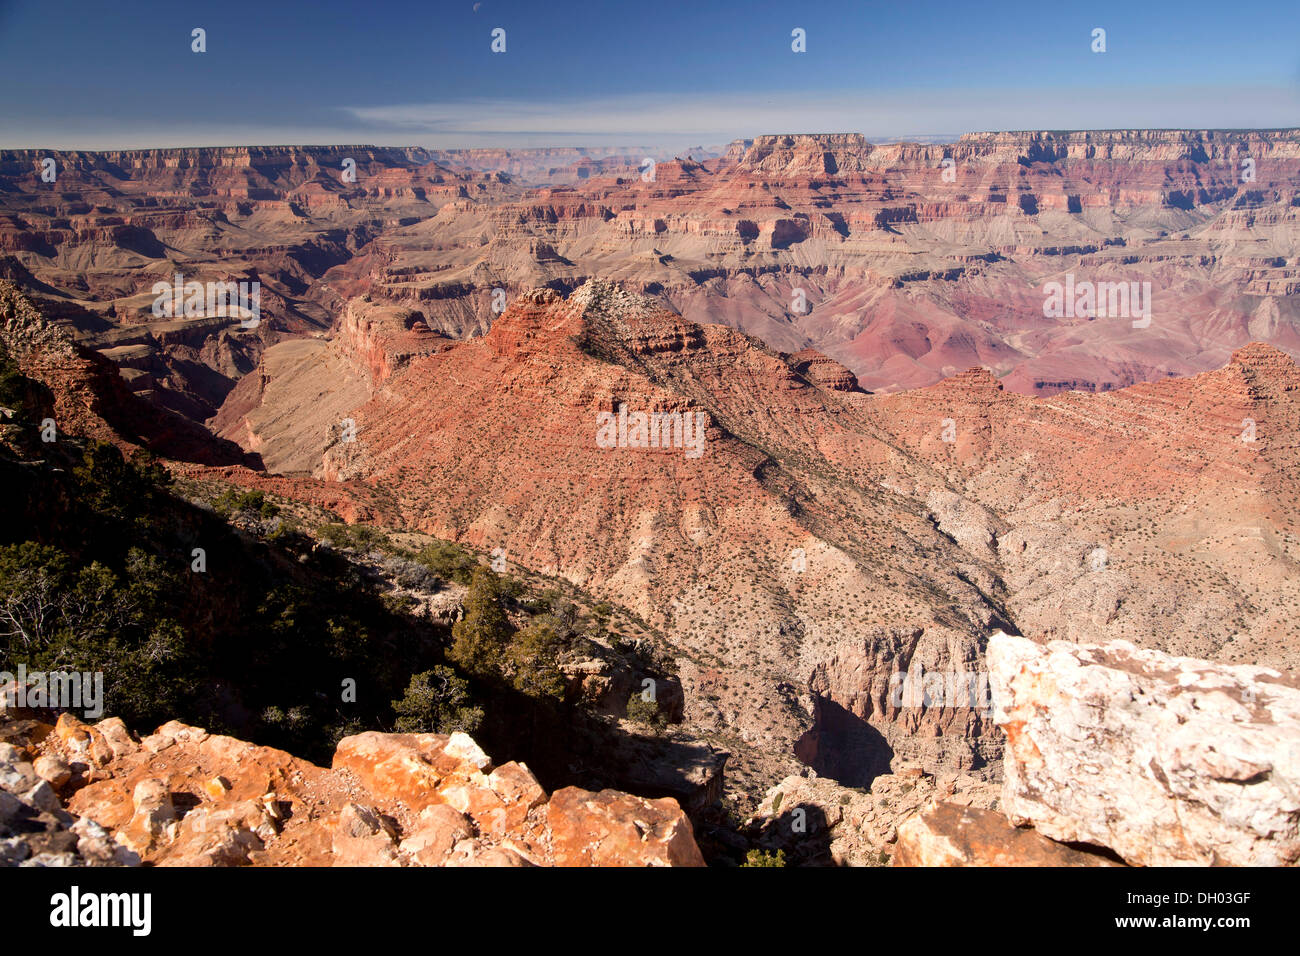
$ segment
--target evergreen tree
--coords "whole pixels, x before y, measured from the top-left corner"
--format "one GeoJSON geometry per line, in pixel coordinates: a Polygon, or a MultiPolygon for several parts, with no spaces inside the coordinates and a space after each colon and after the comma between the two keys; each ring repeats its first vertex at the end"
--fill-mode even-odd
{"type": "Polygon", "coordinates": [[[448,657],[468,674],[486,680],[500,680],[507,646],[512,636],[512,628],[503,606],[499,578],[489,568],[480,565],[474,569],[464,608],[464,617],[453,626],[453,644],[448,657]]]}
{"type": "Polygon", "coordinates": [[[531,697],[562,699],[564,695],[564,678],[557,662],[563,643],[553,619],[547,615],[534,620],[515,634],[510,644],[508,655],[512,667],[511,682],[517,690],[531,697]]]}

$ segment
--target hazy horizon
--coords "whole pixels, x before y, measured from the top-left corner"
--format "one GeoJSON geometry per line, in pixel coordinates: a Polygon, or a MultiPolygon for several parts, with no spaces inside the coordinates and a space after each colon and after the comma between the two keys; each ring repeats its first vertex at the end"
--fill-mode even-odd
{"type": "MultiPolygon", "coordinates": [[[[20,151],[93,152],[182,149],[297,148],[301,149],[359,147],[387,150],[421,149],[432,153],[462,151],[536,151],[566,149],[582,150],[609,155],[629,154],[641,152],[680,153],[695,149],[716,155],[738,141],[751,141],[765,135],[804,136],[853,135],[857,130],[826,129],[774,131],[745,135],[726,142],[697,142],[681,148],[662,144],[632,143],[597,144],[586,141],[566,143],[555,141],[528,144],[505,142],[495,145],[432,145],[409,142],[314,141],[252,142],[182,142],[165,145],[143,143],[109,146],[26,144],[0,144],[0,150],[20,151]]],[[[962,136],[1043,133],[1059,134],[1133,131],[1154,133],[1163,132],[1263,133],[1300,132],[1300,124],[1292,126],[1194,127],[1160,127],[973,129],[954,133],[905,135],[897,137],[873,137],[862,134],[867,142],[874,146],[901,144],[944,145],[957,142],[962,136]]]]}

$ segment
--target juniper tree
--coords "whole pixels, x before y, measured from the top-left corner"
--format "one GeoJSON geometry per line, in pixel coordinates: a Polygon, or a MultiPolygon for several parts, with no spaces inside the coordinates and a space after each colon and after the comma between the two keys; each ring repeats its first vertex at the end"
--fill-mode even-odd
{"type": "Polygon", "coordinates": [[[503,606],[499,578],[489,568],[480,565],[474,569],[464,607],[464,617],[453,625],[453,644],[448,657],[467,673],[482,679],[495,680],[501,677],[503,659],[513,631],[503,606]]]}

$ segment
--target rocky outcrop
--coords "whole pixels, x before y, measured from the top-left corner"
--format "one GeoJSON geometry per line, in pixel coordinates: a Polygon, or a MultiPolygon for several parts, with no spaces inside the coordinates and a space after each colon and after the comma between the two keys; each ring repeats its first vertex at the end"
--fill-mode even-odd
{"type": "Polygon", "coordinates": [[[1300,685],[1276,671],[1259,667],[1229,666],[1139,649],[1123,640],[1084,646],[1056,640],[1046,645],[999,633],[990,640],[988,658],[998,723],[1008,737],[1001,802],[983,810],[940,798],[899,825],[891,862],[899,866],[1295,865],[1300,858],[1300,790],[1297,786],[1297,760],[1300,756],[1300,685]]]}
{"type": "Polygon", "coordinates": [[[739,170],[770,175],[819,175],[861,172],[868,168],[870,154],[873,148],[861,134],[850,133],[766,135],[756,137],[740,161],[739,170]]]}
{"type": "Polygon", "coordinates": [[[386,866],[704,866],[689,819],[672,798],[645,799],[615,790],[589,791],[570,786],[548,795],[525,765],[513,761],[497,767],[468,735],[363,733],[340,741],[330,770],[281,752],[172,721],[138,741],[114,718],[89,726],[64,713],[54,726],[0,716],[0,784],[0,860],[27,865],[145,863],[162,866],[299,865],[386,866]]]}
{"type": "Polygon", "coordinates": [[[1081,646],[1058,641],[1045,645],[999,633],[989,642],[988,659],[997,722],[1007,735],[1003,808],[1014,823],[1031,823],[1038,832],[1057,841],[1106,846],[1134,865],[1294,865],[1300,858],[1300,685],[1268,668],[1223,665],[1141,649],[1123,641],[1081,646]]]}
{"type": "Polygon", "coordinates": [[[814,704],[814,727],[796,743],[796,754],[811,767],[848,785],[869,786],[878,775],[890,773],[891,764],[911,763],[933,769],[988,772],[1001,754],[1001,736],[992,725],[987,685],[980,686],[979,646],[973,638],[940,628],[931,629],[877,629],[859,641],[846,641],[836,647],[832,656],[815,666],[808,683],[814,704]]]}
{"type": "Polygon", "coordinates": [[[937,800],[979,814],[997,806],[1001,787],[960,772],[927,773],[918,765],[900,764],[896,772],[874,778],[869,789],[843,787],[834,781],[814,775],[791,775],[768,791],[747,826],[757,847],[770,851],[781,850],[793,864],[817,866],[883,866],[901,849],[905,823],[937,800]]]}
{"type": "Polygon", "coordinates": [[[353,362],[365,368],[377,385],[390,377],[394,370],[409,362],[415,356],[431,354],[451,344],[452,340],[443,333],[430,329],[423,313],[412,309],[381,305],[361,300],[353,300],[344,308],[337,327],[337,343],[353,362]]]}
{"type": "Polygon", "coordinates": [[[944,802],[933,806],[911,817],[898,828],[897,844],[891,862],[896,867],[941,866],[1091,867],[1116,865],[1105,856],[1057,843],[1032,830],[1014,827],[1001,812],[944,802]]]}
{"type": "Polygon", "coordinates": [[[634,860],[636,865],[667,866],[703,866],[704,862],[694,841],[690,825],[671,797],[648,801],[612,789],[593,793],[576,788],[566,788],[554,794],[548,807],[554,865],[567,866],[620,866],[634,860]]]}
{"type": "Polygon", "coordinates": [[[31,752],[21,744],[34,725],[31,720],[13,720],[0,716],[0,726],[10,733],[0,734],[0,866],[134,866],[140,863],[140,856],[126,846],[114,841],[110,833],[92,819],[70,813],[63,806],[58,793],[71,781],[73,770],[64,759],[49,755],[32,758],[31,752]]]}
{"type": "Polygon", "coordinates": [[[825,388],[848,392],[861,391],[857,378],[847,368],[813,349],[805,349],[791,355],[788,360],[793,371],[805,377],[810,381],[825,388]]]}

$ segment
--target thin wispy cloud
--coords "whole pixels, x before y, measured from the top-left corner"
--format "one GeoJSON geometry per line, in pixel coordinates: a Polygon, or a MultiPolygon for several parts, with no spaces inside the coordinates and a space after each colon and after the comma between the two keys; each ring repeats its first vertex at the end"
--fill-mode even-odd
{"type": "Polygon", "coordinates": [[[550,142],[579,139],[598,146],[634,142],[713,143],[764,132],[809,131],[856,131],[875,138],[985,130],[1038,128],[1259,127],[1300,125],[1300,91],[1287,87],[1196,88],[1175,89],[959,90],[762,94],[648,94],[542,103],[496,100],[423,103],[345,108],[368,128],[429,145],[550,142]]]}
{"type": "Polygon", "coordinates": [[[325,121],[228,123],[193,115],[180,122],[143,122],[126,129],[114,121],[83,120],[74,135],[54,124],[0,122],[0,137],[8,146],[44,146],[58,149],[196,145],[298,143],[370,143],[440,147],[580,145],[680,147],[717,144],[766,132],[860,132],[875,140],[954,136],[963,132],[1016,129],[1223,128],[1300,126],[1300,87],[1244,86],[1227,88],[909,90],[763,93],[659,93],[538,101],[498,98],[384,105],[345,105],[332,109],[325,121]]]}

